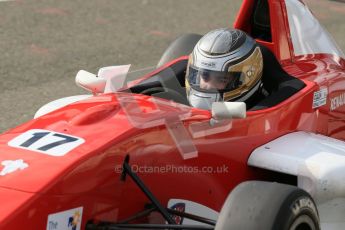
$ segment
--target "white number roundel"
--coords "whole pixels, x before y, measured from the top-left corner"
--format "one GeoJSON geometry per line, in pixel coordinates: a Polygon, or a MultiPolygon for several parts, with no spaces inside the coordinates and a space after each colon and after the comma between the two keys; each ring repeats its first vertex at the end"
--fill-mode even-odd
{"type": "Polygon", "coordinates": [[[72,150],[80,145],[85,142],[84,139],[77,137],[56,132],[46,130],[36,129],[32,129],[16,137],[7,143],[9,146],[19,148],[25,149],[53,156],[63,156],[72,150]]]}

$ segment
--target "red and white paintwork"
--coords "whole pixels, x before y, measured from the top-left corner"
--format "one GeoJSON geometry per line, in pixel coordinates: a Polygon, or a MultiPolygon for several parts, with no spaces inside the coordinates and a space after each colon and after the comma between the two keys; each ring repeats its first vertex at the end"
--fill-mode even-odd
{"type": "MultiPolygon", "coordinates": [[[[159,119],[172,117],[182,114],[181,123],[189,132],[197,127],[207,129],[211,116],[211,112],[176,104],[170,105],[164,100],[156,99],[154,102],[150,96],[121,93],[101,94],[65,106],[10,130],[0,136],[0,161],[22,159],[29,167],[0,177],[0,229],[48,229],[48,216],[70,210],[81,210],[81,228],[84,228],[88,220],[119,221],[141,210],[148,201],[139,189],[131,180],[120,181],[120,173],[114,169],[122,163],[126,155],[130,155],[130,164],[140,166],[191,166],[201,168],[205,166],[216,168],[225,164],[230,168],[228,173],[139,173],[140,177],[163,204],[167,205],[169,200],[174,199],[188,200],[217,211],[221,209],[223,203],[230,191],[242,181],[251,180],[277,180],[276,174],[266,169],[282,172],[289,172],[282,169],[266,167],[264,162],[248,166],[248,160],[254,150],[260,151],[260,146],[269,143],[276,147],[274,140],[285,135],[301,131],[307,136],[311,133],[339,140],[342,144],[345,139],[345,104],[331,109],[331,100],[345,93],[345,59],[332,53],[309,53],[296,56],[290,32],[288,14],[285,0],[269,0],[273,43],[258,41],[272,50],[287,72],[305,82],[306,87],[283,102],[273,107],[257,111],[247,112],[246,119],[231,120],[231,128],[214,133],[205,131],[205,135],[188,133],[197,153],[191,157],[183,158],[165,122],[159,122],[145,128],[134,126],[130,119],[138,120],[144,124],[159,119]],[[23,133],[33,129],[48,130],[82,138],[85,142],[63,156],[53,156],[34,151],[12,147],[7,144],[23,133]],[[314,93],[324,88],[328,89],[327,104],[317,108],[312,108],[314,93]],[[126,106],[118,100],[124,100],[126,106]]],[[[254,0],[245,0],[234,26],[249,33],[251,29],[248,18],[252,12],[254,0]]],[[[325,221],[339,222],[342,220],[326,217],[325,221]]],[[[187,58],[181,57],[162,68],[187,58]]],[[[298,0],[288,0],[290,4],[300,4],[298,0]]],[[[260,161],[260,154],[256,154],[255,162],[260,161]]],[[[285,151],[279,154],[286,157],[289,152],[285,151]]],[[[156,71],[142,78],[151,77],[156,71]]]]}

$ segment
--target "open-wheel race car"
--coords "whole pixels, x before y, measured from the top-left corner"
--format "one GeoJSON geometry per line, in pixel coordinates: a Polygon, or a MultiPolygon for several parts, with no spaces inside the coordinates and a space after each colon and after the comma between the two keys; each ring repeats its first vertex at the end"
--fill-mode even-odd
{"type": "Polygon", "coordinates": [[[68,97],[51,102],[38,110],[34,119],[0,135],[1,170],[0,177],[0,229],[46,229],[50,230],[73,229],[217,229],[287,229],[291,230],[318,229],[345,229],[345,56],[301,0],[244,0],[234,26],[256,39],[263,55],[264,65],[262,81],[268,93],[264,99],[249,107],[243,102],[215,102],[210,111],[190,106],[186,97],[185,80],[188,57],[201,35],[187,34],[174,41],[163,55],[156,68],[140,77],[141,72],[128,72],[128,66],[118,66],[100,69],[97,76],[82,70],[78,73],[76,79],[78,85],[90,90],[93,94],[68,97]]]}

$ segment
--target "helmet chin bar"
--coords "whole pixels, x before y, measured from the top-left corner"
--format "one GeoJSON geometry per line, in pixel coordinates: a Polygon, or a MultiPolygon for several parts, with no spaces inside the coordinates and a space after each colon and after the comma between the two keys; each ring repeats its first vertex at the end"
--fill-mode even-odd
{"type": "Polygon", "coordinates": [[[207,110],[211,110],[212,107],[212,103],[216,102],[220,102],[224,100],[223,99],[221,93],[209,93],[197,91],[192,88],[190,88],[188,96],[188,98],[190,105],[196,108],[204,109],[207,110]]]}
{"type": "MultiPolygon", "coordinates": [[[[190,88],[188,96],[188,98],[190,105],[196,108],[204,109],[207,110],[211,110],[213,102],[223,102],[223,97],[221,93],[209,93],[197,91],[192,88],[190,88]]],[[[248,99],[256,92],[260,90],[261,80],[254,86],[254,87],[245,93],[230,101],[239,102],[244,102],[248,99]]]]}

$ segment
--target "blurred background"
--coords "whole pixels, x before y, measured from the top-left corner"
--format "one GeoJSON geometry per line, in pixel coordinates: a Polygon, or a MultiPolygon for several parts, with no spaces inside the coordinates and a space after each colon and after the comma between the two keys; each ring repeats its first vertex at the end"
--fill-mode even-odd
{"type": "MultiPolygon", "coordinates": [[[[141,67],[156,65],[162,54],[167,47],[175,38],[184,33],[196,33],[203,34],[213,29],[221,27],[231,27],[237,12],[241,4],[240,0],[103,0],[20,0],[12,1],[0,0],[0,133],[19,124],[31,119],[36,111],[44,104],[62,97],[87,93],[75,85],[74,80],[76,73],[81,69],[96,73],[100,67],[113,65],[132,64],[141,67]]],[[[320,21],[333,36],[341,48],[345,51],[345,3],[340,0],[336,1],[322,0],[304,0],[320,21]]]]}

